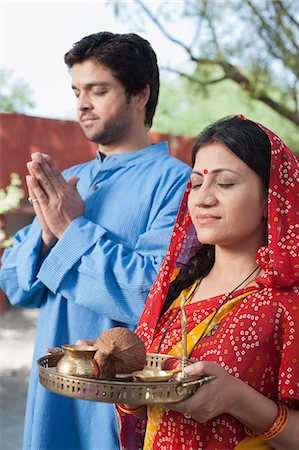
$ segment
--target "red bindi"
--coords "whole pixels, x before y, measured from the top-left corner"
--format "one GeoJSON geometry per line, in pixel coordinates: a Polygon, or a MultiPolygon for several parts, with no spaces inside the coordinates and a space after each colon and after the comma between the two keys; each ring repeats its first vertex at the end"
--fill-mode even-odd
{"type": "Polygon", "coordinates": [[[203,172],[204,174],[208,174],[208,170],[206,169],[204,169],[203,172]]]}

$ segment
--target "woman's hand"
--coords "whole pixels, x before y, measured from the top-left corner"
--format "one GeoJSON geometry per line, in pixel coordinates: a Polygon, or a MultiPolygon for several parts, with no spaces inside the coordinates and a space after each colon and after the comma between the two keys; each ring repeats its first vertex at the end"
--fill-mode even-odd
{"type": "Polygon", "coordinates": [[[167,405],[171,409],[191,417],[200,422],[204,423],[213,418],[223,413],[232,413],[236,408],[238,402],[238,398],[240,390],[245,383],[231,375],[217,363],[201,361],[190,365],[184,371],[190,376],[194,376],[198,377],[212,375],[216,379],[209,381],[199,388],[193,396],[184,401],[167,405]]]}

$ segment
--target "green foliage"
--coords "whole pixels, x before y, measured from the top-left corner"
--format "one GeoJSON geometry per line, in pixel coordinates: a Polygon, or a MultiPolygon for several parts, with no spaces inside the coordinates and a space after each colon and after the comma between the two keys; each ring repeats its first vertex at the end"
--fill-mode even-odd
{"type": "Polygon", "coordinates": [[[207,86],[204,91],[200,90],[197,85],[185,80],[174,78],[162,81],[159,101],[153,124],[153,130],[158,132],[169,133],[173,135],[180,135],[195,136],[206,126],[226,116],[240,114],[242,114],[250,119],[261,123],[273,131],[295,152],[299,153],[299,140],[298,127],[262,103],[251,99],[238,85],[229,80],[226,80],[216,84],[207,86]]]}
{"type": "MultiPolygon", "coordinates": [[[[144,33],[148,24],[154,25],[158,33],[172,44],[174,49],[179,49],[185,53],[186,59],[184,64],[177,65],[175,58],[163,68],[168,71],[193,80],[203,94],[207,91],[211,92],[209,86],[220,83],[222,92],[224,79],[236,84],[236,92],[240,95],[240,87],[243,92],[243,98],[250,97],[253,103],[252,110],[263,112],[267,117],[269,108],[275,112],[274,118],[278,115],[294,124],[299,125],[299,94],[298,90],[299,80],[299,17],[298,0],[178,0],[174,2],[149,2],[141,0],[136,0],[132,2],[118,2],[118,17],[124,17],[132,23],[138,19],[144,33]],[[257,101],[266,107],[260,110],[256,105],[257,101]]],[[[231,104],[231,99],[227,98],[227,103],[231,104]]],[[[283,127],[287,122],[282,119],[283,127]]]]}
{"type": "Polygon", "coordinates": [[[20,113],[24,113],[31,109],[35,106],[33,101],[31,99],[32,91],[29,85],[24,81],[20,79],[14,79],[11,71],[7,70],[0,70],[0,84],[1,88],[0,97],[0,111],[11,113],[15,112],[20,113]]]}

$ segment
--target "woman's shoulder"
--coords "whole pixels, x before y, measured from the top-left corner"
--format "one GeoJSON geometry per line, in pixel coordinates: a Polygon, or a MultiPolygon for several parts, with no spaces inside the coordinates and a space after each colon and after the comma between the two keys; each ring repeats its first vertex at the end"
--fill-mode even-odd
{"type": "Polygon", "coordinates": [[[281,307],[294,313],[299,315],[299,286],[293,286],[287,288],[281,289],[269,287],[263,287],[256,292],[253,296],[256,302],[265,302],[274,307],[274,308],[281,307]]]}

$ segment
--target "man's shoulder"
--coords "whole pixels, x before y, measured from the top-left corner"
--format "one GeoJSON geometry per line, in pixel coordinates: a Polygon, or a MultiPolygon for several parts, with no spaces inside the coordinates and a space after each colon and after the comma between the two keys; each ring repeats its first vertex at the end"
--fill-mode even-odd
{"type": "Polygon", "coordinates": [[[176,168],[180,168],[183,170],[190,170],[190,166],[186,163],[172,154],[167,141],[162,141],[164,142],[159,142],[151,145],[154,149],[156,145],[157,148],[163,149],[160,154],[159,153],[160,158],[157,158],[157,161],[160,165],[161,161],[160,159],[163,159],[165,163],[176,168]]]}
{"type": "Polygon", "coordinates": [[[155,159],[157,164],[162,164],[161,163],[163,159],[163,164],[167,164],[169,168],[170,167],[174,167],[172,168],[183,170],[190,171],[190,166],[181,160],[170,153],[168,142],[164,141],[163,142],[157,143],[152,144],[151,146],[154,151],[158,149],[162,151],[156,153],[152,153],[152,155],[155,155],[154,159],[154,161],[155,159]]]}
{"type": "Polygon", "coordinates": [[[191,167],[189,165],[178,158],[170,154],[166,155],[166,157],[169,162],[169,165],[174,165],[172,166],[180,168],[191,171],[191,167]]]}
{"type": "Polygon", "coordinates": [[[170,154],[165,154],[160,161],[157,161],[157,165],[158,163],[161,171],[170,172],[168,171],[185,174],[189,175],[191,171],[191,167],[181,160],[175,157],[170,154]]]}

